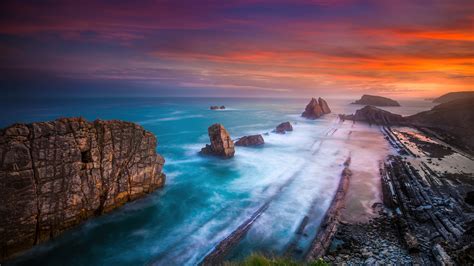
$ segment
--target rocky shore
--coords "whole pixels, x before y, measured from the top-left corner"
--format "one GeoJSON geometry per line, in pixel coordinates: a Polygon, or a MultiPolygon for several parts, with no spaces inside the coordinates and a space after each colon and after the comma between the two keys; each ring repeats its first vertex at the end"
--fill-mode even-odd
{"type": "MultiPolygon", "coordinates": [[[[399,131],[385,126],[382,131],[391,145],[405,155],[390,155],[380,166],[383,201],[372,206],[380,215],[366,223],[339,222],[338,229],[333,238],[331,244],[320,257],[331,264],[378,265],[396,264],[435,265],[471,265],[474,261],[473,229],[474,225],[474,208],[469,202],[469,193],[474,190],[472,170],[459,169],[450,159],[456,152],[454,151],[439,158],[437,163],[432,162],[432,156],[420,141],[437,143],[440,149],[445,145],[430,137],[424,136],[419,132],[412,132],[409,139],[407,131],[399,131]],[[443,165],[452,167],[448,172],[439,169],[449,169],[443,165]],[[415,141],[415,136],[420,140],[415,141]]],[[[472,162],[471,158],[463,158],[467,162],[472,162]]],[[[460,153],[454,156],[465,156],[460,153]]]]}
{"type": "Polygon", "coordinates": [[[155,136],[138,125],[118,120],[106,121],[99,120],[89,122],[81,118],[65,118],[53,121],[28,124],[16,124],[0,130],[0,192],[1,202],[0,215],[2,219],[0,236],[1,258],[3,260],[17,253],[54,238],[66,230],[90,218],[110,211],[128,202],[142,197],[163,186],[165,182],[165,176],[162,172],[164,160],[156,151],[157,141],[155,136]]]}

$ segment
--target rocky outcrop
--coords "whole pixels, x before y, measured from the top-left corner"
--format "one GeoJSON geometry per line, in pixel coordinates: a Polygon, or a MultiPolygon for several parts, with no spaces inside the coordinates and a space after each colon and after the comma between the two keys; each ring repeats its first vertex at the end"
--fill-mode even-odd
{"type": "Polygon", "coordinates": [[[235,142],[235,145],[238,146],[255,146],[262,145],[265,143],[263,138],[262,135],[258,134],[259,135],[254,135],[246,136],[242,137],[235,142]]]}
{"type": "Polygon", "coordinates": [[[304,117],[310,119],[316,119],[320,117],[325,114],[331,113],[331,111],[327,103],[324,99],[320,98],[319,97],[317,101],[316,98],[312,98],[311,100],[306,107],[304,112],[302,113],[302,117],[304,117]]]}
{"type": "Polygon", "coordinates": [[[459,142],[456,146],[463,147],[467,147],[472,151],[474,151],[474,97],[463,99],[453,100],[446,103],[440,104],[432,108],[431,110],[419,113],[415,115],[406,117],[407,122],[418,127],[427,127],[436,131],[444,135],[454,138],[459,142]]]}
{"type": "Polygon", "coordinates": [[[470,98],[474,98],[474,91],[463,91],[461,92],[453,92],[445,94],[433,100],[434,103],[446,103],[450,101],[463,99],[470,98]]]}
{"type": "Polygon", "coordinates": [[[403,116],[389,112],[378,108],[373,106],[365,106],[364,108],[357,110],[355,114],[351,115],[340,115],[341,120],[346,120],[361,121],[366,122],[370,124],[389,125],[395,125],[402,124],[404,121],[403,116]]]}
{"type": "Polygon", "coordinates": [[[0,131],[0,195],[1,199],[0,216],[2,220],[0,231],[1,258],[4,259],[16,253],[53,238],[68,229],[91,217],[110,211],[130,201],[144,196],[163,186],[165,182],[165,176],[162,172],[164,160],[156,151],[157,140],[153,134],[133,123],[113,120],[109,121],[98,120],[89,122],[81,118],[66,118],[48,122],[25,124],[15,124],[0,131]]]}
{"type": "Polygon", "coordinates": [[[233,157],[235,152],[234,147],[234,143],[231,138],[229,134],[222,124],[213,124],[208,128],[208,132],[211,144],[207,144],[204,148],[201,149],[201,154],[210,155],[220,156],[224,158],[228,158],[233,157]]]}
{"type": "Polygon", "coordinates": [[[284,134],[288,131],[293,131],[293,128],[290,122],[284,122],[280,124],[276,127],[275,132],[280,134],[284,134]]]}
{"type": "Polygon", "coordinates": [[[355,104],[366,105],[381,106],[400,106],[400,104],[396,101],[386,97],[371,95],[364,95],[359,99],[352,103],[355,104]]]}
{"type": "Polygon", "coordinates": [[[210,106],[210,110],[221,110],[225,109],[225,106],[210,106]]]}

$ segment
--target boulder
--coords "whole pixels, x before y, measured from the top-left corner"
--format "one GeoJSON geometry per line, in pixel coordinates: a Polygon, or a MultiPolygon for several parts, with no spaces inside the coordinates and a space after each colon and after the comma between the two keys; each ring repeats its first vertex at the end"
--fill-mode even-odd
{"type": "Polygon", "coordinates": [[[312,98],[306,107],[304,112],[302,113],[302,117],[304,117],[310,119],[316,119],[320,117],[324,114],[327,114],[331,112],[331,111],[327,103],[324,99],[320,98],[317,100],[316,98],[312,98]]]}
{"type": "Polygon", "coordinates": [[[284,134],[288,131],[293,131],[293,128],[290,122],[284,122],[280,124],[276,127],[276,128],[275,132],[280,134],[284,134]]]}
{"type": "Polygon", "coordinates": [[[400,104],[396,101],[386,97],[371,95],[364,95],[359,99],[352,103],[355,104],[366,105],[379,106],[400,106],[400,104]]]}
{"type": "Polygon", "coordinates": [[[207,144],[204,148],[201,149],[201,154],[210,155],[220,156],[224,158],[229,158],[233,157],[235,152],[234,147],[234,143],[231,138],[229,134],[223,125],[217,123],[212,125],[208,129],[208,134],[210,139],[211,145],[207,144]]]}
{"type": "Polygon", "coordinates": [[[262,136],[263,135],[257,134],[259,135],[255,135],[245,136],[237,140],[235,143],[236,146],[255,146],[262,145],[264,144],[264,140],[262,136]]]}
{"type": "Polygon", "coordinates": [[[157,140],[155,136],[135,123],[114,120],[108,121],[98,120],[90,122],[82,118],[64,118],[53,121],[28,124],[16,124],[0,130],[0,212],[1,222],[0,261],[12,255],[54,238],[66,230],[90,218],[110,211],[130,201],[143,197],[164,185],[166,176],[162,173],[163,157],[156,153],[157,140]]]}

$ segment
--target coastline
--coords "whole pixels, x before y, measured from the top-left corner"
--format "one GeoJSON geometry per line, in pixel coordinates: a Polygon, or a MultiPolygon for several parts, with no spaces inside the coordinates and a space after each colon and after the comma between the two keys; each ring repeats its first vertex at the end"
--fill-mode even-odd
{"type": "Polygon", "coordinates": [[[472,227],[473,208],[464,202],[462,193],[472,188],[472,170],[469,166],[472,156],[454,148],[446,148],[449,144],[414,128],[398,127],[381,127],[381,131],[397,153],[388,156],[380,165],[380,174],[383,203],[376,203],[371,208],[379,214],[365,222],[347,221],[340,222],[331,244],[320,256],[325,261],[335,264],[341,263],[374,265],[379,264],[434,264],[453,265],[454,261],[469,263],[470,258],[468,253],[472,246],[472,241],[469,237],[472,227]],[[438,162],[431,162],[436,158],[438,162]]]}

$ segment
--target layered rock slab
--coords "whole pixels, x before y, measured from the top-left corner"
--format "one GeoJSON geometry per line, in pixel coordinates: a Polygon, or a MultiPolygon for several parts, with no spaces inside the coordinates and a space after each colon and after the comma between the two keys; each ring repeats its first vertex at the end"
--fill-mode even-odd
{"type": "Polygon", "coordinates": [[[155,136],[137,124],[114,120],[89,122],[82,118],[65,118],[53,121],[28,124],[15,124],[0,131],[0,196],[2,204],[0,215],[2,217],[0,242],[2,259],[55,237],[65,230],[72,227],[89,218],[112,210],[127,202],[144,196],[163,186],[165,182],[165,176],[162,172],[164,161],[163,157],[156,153],[157,140],[155,136]]]}

